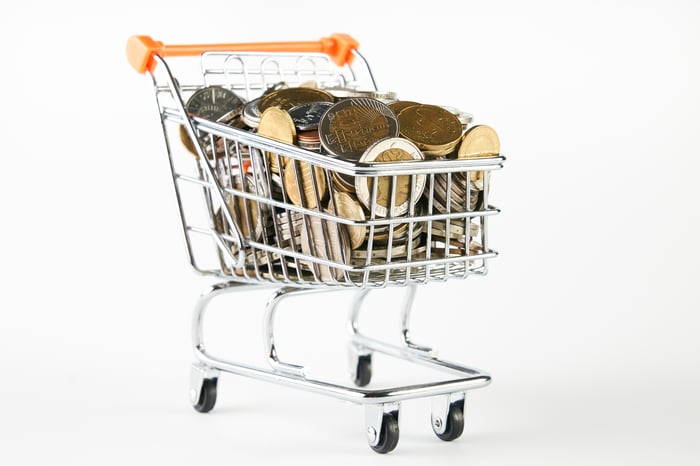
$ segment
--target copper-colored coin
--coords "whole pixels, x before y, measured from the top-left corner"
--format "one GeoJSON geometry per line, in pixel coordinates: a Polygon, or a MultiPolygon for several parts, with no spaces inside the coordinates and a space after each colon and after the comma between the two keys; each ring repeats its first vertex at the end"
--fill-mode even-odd
{"type": "Polygon", "coordinates": [[[297,133],[297,138],[299,142],[312,143],[316,142],[320,142],[320,138],[319,134],[317,130],[312,130],[310,131],[305,131],[297,133]]]}
{"type": "MultiPolygon", "coordinates": [[[[287,112],[277,107],[271,107],[262,112],[258,125],[257,133],[262,136],[289,144],[295,144],[296,136],[296,130],[293,121],[287,112]]],[[[274,152],[266,152],[268,167],[272,173],[279,173],[281,168],[278,167],[277,156],[274,152]]],[[[282,164],[284,164],[285,157],[280,157],[282,164]]]]}
{"type": "Polygon", "coordinates": [[[310,102],[334,102],[334,97],[330,94],[320,89],[305,87],[291,87],[276,90],[262,97],[259,104],[260,111],[263,112],[267,109],[273,107],[279,107],[284,110],[289,110],[298,105],[310,102]]]}
{"type": "Polygon", "coordinates": [[[398,136],[399,131],[398,121],[394,112],[385,104],[378,100],[369,98],[348,98],[337,103],[326,111],[320,121],[319,130],[322,146],[328,153],[341,158],[353,161],[358,161],[370,146],[381,139],[398,136]]]}
{"type": "Polygon", "coordinates": [[[412,141],[422,150],[434,152],[443,152],[455,147],[459,142],[462,135],[462,125],[459,119],[451,112],[439,106],[420,104],[407,107],[401,110],[397,117],[399,121],[402,136],[412,141]]]}
{"type": "Polygon", "coordinates": [[[305,131],[297,133],[297,138],[298,146],[304,149],[317,152],[321,151],[320,138],[317,130],[312,130],[310,131],[305,131]]]}

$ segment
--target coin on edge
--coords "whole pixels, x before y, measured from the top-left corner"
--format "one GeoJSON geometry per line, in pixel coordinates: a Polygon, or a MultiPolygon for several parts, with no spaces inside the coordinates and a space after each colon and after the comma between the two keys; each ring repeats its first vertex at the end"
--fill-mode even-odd
{"type": "MultiPolygon", "coordinates": [[[[363,223],[366,219],[363,208],[357,200],[349,194],[344,192],[336,192],[332,195],[335,202],[335,212],[333,207],[334,205],[332,201],[328,204],[328,211],[335,214],[339,217],[351,220],[355,220],[363,223]]],[[[367,227],[363,225],[345,225],[349,234],[351,249],[357,249],[365,241],[367,227]]]]}
{"type": "Polygon", "coordinates": [[[458,158],[462,159],[494,156],[499,154],[500,150],[500,143],[498,135],[492,127],[485,125],[476,125],[466,131],[460,145],[458,152],[458,158]]]}
{"type": "Polygon", "coordinates": [[[327,190],[327,185],[324,171],[322,167],[305,162],[288,159],[283,165],[282,170],[282,178],[284,189],[290,199],[294,205],[311,209],[316,209],[319,205],[319,201],[324,200],[327,190]]]}
{"type": "MultiPolygon", "coordinates": [[[[500,140],[495,130],[491,127],[487,125],[476,125],[465,132],[459,147],[457,155],[459,159],[466,159],[495,156],[500,153],[500,140]]],[[[477,181],[483,179],[483,171],[472,171],[470,177],[471,181],[477,181]]]]}
{"type": "MultiPolygon", "coordinates": [[[[259,135],[285,143],[292,145],[295,144],[296,136],[296,130],[293,121],[287,111],[277,107],[270,107],[261,113],[257,131],[259,135]]],[[[272,152],[266,152],[268,166],[272,173],[279,173],[280,169],[278,165],[276,153],[272,152]]],[[[284,164],[285,157],[280,156],[281,163],[284,164]]]]}
{"type": "MultiPolygon", "coordinates": [[[[408,212],[410,199],[413,195],[413,201],[418,202],[425,188],[426,180],[426,174],[417,174],[415,178],[415,186],[411,186],[412,175],[365,177],[355,177],[355,190],[360,201],[372,212],[373,207],[377,216],[384,217],[388,215],[392,189],[395,193],[393,215],[397,216],[408,212]],[[376,177],[377,187],[376,204],[372,206],[372,197],[373,181],[376,177]],[[393,187],[392,179],[396,179],[393,187]]],[[[398,137],[394,137],[378,141],[368,148],[359,161],[363,163],[375,163],[423,160],[423,156],[419,148],[409,140],[398,137]]]]}

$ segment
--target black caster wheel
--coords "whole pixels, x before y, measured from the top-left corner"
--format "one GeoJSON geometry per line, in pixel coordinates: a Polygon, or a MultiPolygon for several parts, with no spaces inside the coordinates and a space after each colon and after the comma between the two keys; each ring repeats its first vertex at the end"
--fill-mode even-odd
{"type": "Polygon", "coordinates": [[[450,404],[449,411],[447,417],[443,422],[447,422],[443,433],[439,433],[435,430],[437,426],[433,423],[433,429],[437,436],[439,438],[444,441],[451,441],[457,439],[462,435],[464,428],[464,400],[459,400],[450,404]]]}
{"type": "Polygon", "coordinates": [[[358,356],[354,382],[356,386],[363,387],[369,384],[371,379],[372,373],[372,358],[371,354],[364,355],[358,356]]]}
{"type": "Polygon", "coordinates": [[[382,423],[379,434],[379,442],[375,445],[369,445],[375,452],[383,454],[393,451],[397,446],[399,438],[399,432],[398,419],[396,415],[388,413],[384,413],[382,419],[382,423]]]}
{"type": "Polygon", "coordinates": [[[217,378],[213,378],[209,379],[204,379],[200,392],[199,400],[193,405],[195,410],[201,413],[206,413],[212,410],[215,406],[217,395],[217,378]]]}

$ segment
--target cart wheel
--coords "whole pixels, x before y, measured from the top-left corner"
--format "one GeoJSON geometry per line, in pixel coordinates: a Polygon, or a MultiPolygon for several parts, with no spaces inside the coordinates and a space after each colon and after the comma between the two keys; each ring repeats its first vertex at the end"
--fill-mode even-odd
{"type": "Polygon", "coordinates": [[[399,439],[399,432],[398,419],[394,414],[384,413],[382,419],[382,423],[379,435],[380,436],[378,444],[370,447],[376,452],[383,454],[393,451],[396,447],[399,439]]]}
{"type": "Polygon", "coordinates": [[[193,406],[195,410],[201,413],[206,413],[212,410],[215,406],[217,395],[217,378],[213,378],[209,379],[204,379],[200,392],[199,400],[193,406]]]}
{"type": "Polygon", "coordinates": [[[449,411],[447,416],[445,430],[442,434],[435,431],[436,426],[433,423],[433,428],[438,438],[444,441],[451,441],[457,439],[462,435],[464,428],[464,400],[460,400],[450,404],[449,411]]]}
{"type": "Polygon", "coordinates": [[[371,379],[372,373],[372,357],[371,354],[358,356],[354,382],[356,386],[363,387],[369,384],[371,379]]]}

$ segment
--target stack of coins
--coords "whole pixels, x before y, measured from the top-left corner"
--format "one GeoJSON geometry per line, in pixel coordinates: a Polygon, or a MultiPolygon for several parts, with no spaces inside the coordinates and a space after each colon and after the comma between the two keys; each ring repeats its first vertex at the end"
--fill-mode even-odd
{"type": "Polygon", "coordinates": [[[440,213],[461,212],[472,212],[478,210],[482,207],[483,199],[483,180],[478,180],[472,181],[467,179],[467,175],[461,171],[457,173],[437,173],[434,178],[433,195],[432,199],[434,208],[440,213]]]}
{"type": "MultiPolygon", "coordinates": [[[[407,216],[403,222],[378,225],[368,229],[367,236],[361,247],[352,251],[353,265],[364,265],[370,263],[386,262],[392,260],[406,259],[410,257],[414,259],[425,252],[425,222],[414,222],[407,216]]],[[[422,208],[415,212],[420,215],[422,208]]]]}
{"type": "MultiPolygon", "coordinates": [[[[270,209],[263,203],[247,199],[245,197],[227,192],[224,198],[225,206],[219,207],[214,214],[214,225],[217,232],[223,235],[234,237],[232,227],[235,227],[242,237],[244,242],[259,241],[274,235],[274,230],[270,215],[270,209]],[[234,224],[230,225],[222,211],[222,207],[227,209],[234,224]]],[[[245,174],[243,183],[238,175],[231,176],[233,190],[259,195],[262,190],[262,186],[256,185],[255,179],[252,174],[245,174]]],[[[236,254],[239,250],[238,245],[231,242],[230,246],[232,253],[236,254]]],[[[252,251],[248,250],[247,264],[253,262],[252,251]]],[[[258,257],[257,262],[265,262],[268,257],[264,254],[264,257],[258,257]]]]}
{"type": "Polygon", "coordinates": [[[293,121],[298,133],[298,143],[299,147],[316,152],[320,152],[321,148],[320,138],[318,129],[321,118],[328,108],[334,105],[330,102],[320,101],[304,103],[291,108],[289,114],[293,121]]]}
{"type": "MultiPolygon", "coordinates": [[[[347,230],[344,225],[314,216],[307,216],[305,227],[301,229],[301,245],[302,253],[315,258],[327,260],[339,264],[345,264],[349,263],[351,249],[347,230]]],[[[342,280],[344,273],[343,269],[337,266],[322,264],[315,261],[300,261],[302,266],[313,270],[315,276],[319,277],[321,281],[327,282],[337,280],[342,280]]]]}

